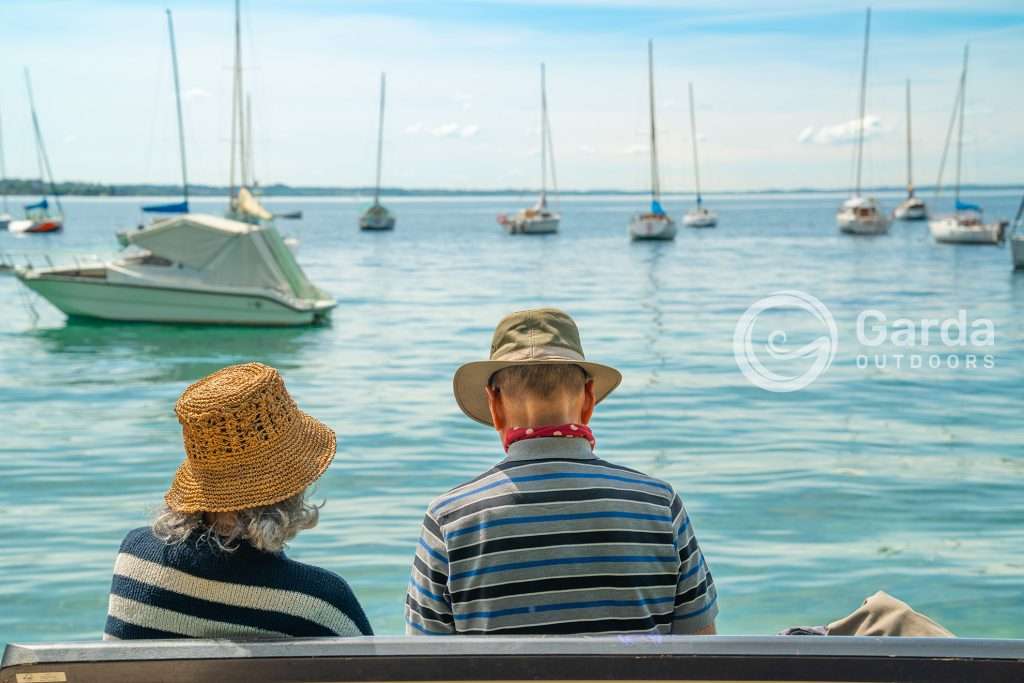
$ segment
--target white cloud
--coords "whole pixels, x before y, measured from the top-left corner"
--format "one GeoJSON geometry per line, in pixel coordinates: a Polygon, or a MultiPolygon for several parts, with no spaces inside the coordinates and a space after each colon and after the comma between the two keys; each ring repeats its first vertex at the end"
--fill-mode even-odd
{"type": "Polygon", "coordinates": [[[425,127],[424,123],[419,121],[405,127],[403,131],[404,133],[409,135],[418,134],[424,131],[425,127]]]}
{"type": "Polygon", "coordinates": [[[591,155],[596,153],[596,148],[588,144],[584,144],[579,146],[579,151],[584,154],[591,155]]]}
{"type": "MultiPolygon", "coordinates": [[[[801,131],[797,139],[800,144],[838,145],[856,142],[859,130],[860,120],[856,119],[842,123],[818,128],[810,126],[801,131]]],[[[863,120],[864,138],[868,139],[880,136],[890,132],[889,128],[883,125],[879,117],[872,115],[866,115],[863,120]]]]}
{"type": "Polygon", "coordinates": [[[471,138],[477,135],[481,128],[475,124],[463,124],[456,122],[448,122],[434,127],[429,130],[429,134],[437,138],[452,138],[456,137],[465,138],[471,138]]]}
{"type": "Polygon", "coordinates": [[[210,93],[199,87],[186,90],[183,94],[183,96],[186,101],[191,101],[197,99],[210,97],[210,93]]]}
{"type": "Polygon", "coordinates": [[[621,153],[625,155],[634,155],[645,154],[649,152],[649,145],[645,144],[633,144],[622,149],[621,153]]]}
{"type": "Polygon", "coordinates": [[[468,111],[472,107],[473,97],[471,94],[460,92],[456,92],[453,97],[455,100],[461,107],[464,111],[468,111]]]}

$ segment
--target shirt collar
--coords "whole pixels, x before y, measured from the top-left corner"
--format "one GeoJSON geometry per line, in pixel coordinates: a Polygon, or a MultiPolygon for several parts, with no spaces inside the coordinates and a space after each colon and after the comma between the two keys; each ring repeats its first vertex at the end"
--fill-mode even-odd
{"type": "Polygon", "coordinates": [[[529,439],[515,442],[510,445],[506,459],[510,461],[549,459],[565,458],[570,459],[587,460],[596,458],[588,442],[584,439],[578,438],[546,437],[529,439]]]}

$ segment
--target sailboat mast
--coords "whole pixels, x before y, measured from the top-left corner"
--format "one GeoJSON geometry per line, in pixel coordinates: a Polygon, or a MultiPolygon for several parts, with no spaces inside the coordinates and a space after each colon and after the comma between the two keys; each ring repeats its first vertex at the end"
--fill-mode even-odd
{"type": "Polygon", "coordinates": [[[33,125],[38,156],[42,162],[43,168],[58,210],[59,214],[63,216],[63,211],[54,180],[48,156],[42,135],[34,102],[34,98],[29,71],[27,67],[24,72],[33,125]]]}
{"type": "Polygon", "coordinates": [[[649,76],[649,101],[650,123],[650,143],[651,151],[650,155],[651,165],[651,192],[652,204],[660,199],[660,184],[658,174],[658,165],[656,131],[655,120],[655,100],[653,66],[653,41],[649,40],[648,48],[649,76]]]}
{"type": "Polygon", "coordinates": [[[960,86],[959,116],[958,127],[958,135],[956,165],[956,176],[955,203],[959,205],[961,180],[962,150],[963,136],[964,116],[966,96],[966,81],[968,61],[968,46],[965,44],[960,86]]]}
{"type": "Polygon", "coordinates": [[[864,122],[866,103],[866,86],[871,16],[870,6],[866,12],[865,34],[862,61],[861,82],[859,100],[858,133],[858,141],[856,163],[856,185],[854,195],[859,197],[861,190],[864,129],[864,122]]]}
{"type": "Polygon", "coordinates": [[[3,199],[3,209],[5,213],[9,213],[8,195],[6,177],[6,170],[4,148],[3,142],[2,119],[0,115],[0,189],[3,199]]]}
{"type": "Polygon", "coordinates": [[[254,146],[251,96],[247,94],[246,97],[245,118],[246,126],[246,139],[248,144],[246,146],[245,175],[254,187],[256,183],[254,161],[254,146]]]}
{"type": "MultiPolygon", "coordinates": [[[[233,73],[232,118],[230,153],[230,182],[229,197],[233,201],[237,189],[236,180],[236,156],[240,166],[242,157],[238,152],[239,144],[244,149],[244,142],[239,143],[244,134],[242,130],[241,122],[242,114],[241,108],[242,84],[241,75],[240,0],[235,0],[235,49],[233,73]]],[[[242,176],[241,184],[245,185],[244,170],[239,169],[242,176]]]]}
{"type": "Polygon", "coordinates": [[[548,142],[547,119],[546,84],[545,64],[541,62],[541,164],[542,176],[540,202],[541,207],[546,206],[547,172],[547,160],[548,142]]]}
{"type": "Polygon", "coordinates": [[[183,188],[184,203],[188,205],[189,195],[189,187],[187,171],[186,151],[179,74],[175,36],[171,9],[166,9],[172,60],[173,73],[177,112],[179,145],[183,188]]]}
{"type": "Polygon", "coordinates": [[[688,83],[690,118],[692,147],[694,167],[696,196],[697,207],[700,208],[702,204],[698,155],[698,141],[696,132],[694,99],[692,82],[688,83]]]}
{"type": "Polygon", "coordinates": [[[378,130],[377,152],[374,203],[375,206],[379,204],[379,199],[381,186],[382,168],[382,149],[383,131],[386,91],[386,74],[382,71],[380,83],[380,98],[379,107],[378,130]]]}
{"type": "Polygon", "coordinates": [[[914,188],[912,178],[912,134],[911,111],[911,90],[910,79],[906,80],[906,110],[907,162],[907,172],[908,196],[913,198],[914,192],[914,188]]]}

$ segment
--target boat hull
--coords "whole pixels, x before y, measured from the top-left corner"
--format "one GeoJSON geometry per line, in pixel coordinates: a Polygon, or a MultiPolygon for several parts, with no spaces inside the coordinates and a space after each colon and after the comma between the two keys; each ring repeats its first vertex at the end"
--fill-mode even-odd
{"type": "Polygon", "coordinates": [[[674,240],[677,231],[675,223],[668,216],[660,218],[634,217],[629,224],[628,232],[631,239],[635,241],[644,241],[651,240],[655,241],[674,240]]]}
{"type": "Polygon", "coordinates": [[[920,204],[909,204],[911,205],[902,204],[894,210],[893,214],[894,220],[907,221],[920,221],[928,219],[927,207],[922,203],[920,204]]]}
{"type": "Polygon", "coordinates": [[[1002,223],[994,223],[970,225],[964,225],[953,216],[929,222],[929,229],[936,242],[954,244],[997,245],[1002,242],[1002,234],[1005,227],[1002,223]]]}
{"type": "Polygon", "coordinates": [[[215,292],[178,288],[112,283],[101,278],[39,275],[30,271],[18,273],[19,279],[28,287],[67,315],[115,321],[238,325],[249,326],[300,326],[312,324],[325,318],[334,305],[311,309],[295,309],[271,297],[245,293],[215,292]]]}
{"type": "Polygon", "coordinates": [[[1011,248],[1011,252],[1014,268],[1018,270],[1024,270],[1024,236],[1015,236],[1010,240],[1011,248]]]}
{"type": "Polygon", "coordinates": [[[382,219],[373,218],[364,216],[360,220],[359,229],[369,231],[377,231],[394,230],[396,223],[396,219],[392,216],[382,219]]]}
{"type": "Polygon", "coordinates": [[[841,233],[855,235],[879,235],[887,233],[889,228],[889,220],[880,214],[869,218],[859,217],[851,212],[841,212],[836,216],[837,225],[841,233]]]}
{"type": "Polygon", "coordinates": [[[549,218],[527,219],[519,220],[515,219],[507,220],[503,225],[509,234],[528,234],[532,235],[557,233],[559,228],[560,218],[556,217],[549,218]]]}
{"type": "Polygon", "coordinates": [[[27,220],[13,220],[8,223],[7,228],[9,232],[21,234],[26,234],[49,233],[61,231],[63,226],[62,220],[58,219],[46,219],[41,221],[27,220]]]}
{"type": "Polygon", "coordinates": [[[697,228],[714,228],[717,224],[717,214],[711,210],[704,212],[689,212],[683,216],[683,223],[686,227],[697,228]]]}

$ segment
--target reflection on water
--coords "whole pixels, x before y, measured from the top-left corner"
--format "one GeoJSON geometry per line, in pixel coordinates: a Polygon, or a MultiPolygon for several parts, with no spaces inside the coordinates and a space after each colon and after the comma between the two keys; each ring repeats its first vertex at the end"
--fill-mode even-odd
{"type": "MultiPolygon", "coordinates": [[[[352,582],[379,633],[399,633],[409,562],[424,507],[432,497],[493,464],[502,454],[495,433],[464,418],[451,396],[451,375],[461,362],[485,357],[494,323],[511,310],[540,305],[563,306],[579,320],[588,357],[620,368],[624,384],[597,409],[593,424],[602,456],[671,481],[684,497],[719,585],[723,633],[769,633],[793,624],[820,623],[852,610],[864,596],[882,587],[933,615],[960,635],[1023,636],[1019,616],[1024,606],[1024,563],[1013,549],[1024,544],[1022,381],[1024,377],[1024,276],[1011,273],[1006,249],[935,246],[925,226],[897,224],[888,237],[858,241],[835,233],[835,196],[720,198],[720,227],[708,231],[682,230],[674,243],[628,243],[624,229],[634,201],[616,198],[563,200],[561,233],[540,239],[505,235],[492,218],[510,205],[506,199],[397,200],[395,233],[363,234],[356,228],[360,202],[274,201],[274,211],[304,209],[306,219],[289,230],[302,238],[298,258],[312,279],[339,299],[331,324],[316,328],[260,329],[69,322],[39,299],[33,321],[14,278],[0,278],[0,539],[0,641],[99,637],[113,557],[125,529],[145,522],[183,455],[173,403],[187,384],[226,364],[254,359],[279,367],[301,407],[337,430],[339,455],[316,489],[325,502],[321,526],[299,537],[291,554],[336,570],[352,582]],[[732,333],[739,315],[758,298],[782,289],[806,290],[830,306],[840,330],[840,348],[832,368],[811,387],[792,394],[769,394],[746,383],[732,359],[732,333]],[[857,368],[855,320],[863,308],[879,308],[892,318],[946,318],[962,308],[995,321],[997,366],[986,372],[916,372],[857,368]]],[[[95,253],[113,250],[113,230],[133,223],[137,208],[129,202],[68,199],[66,233],[33,244],[95,253]]],[[[1000,195],[987,202],[995,215],[1015,210],[1018,197],[1000,195]]],[[[0,250],[24,250],[28,242],[0,234],[0,250]]],[[[201,211],[222,208],[208,200],[196,200],[201,211]]]]}

